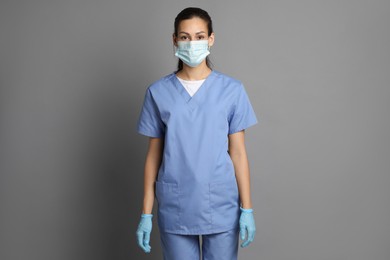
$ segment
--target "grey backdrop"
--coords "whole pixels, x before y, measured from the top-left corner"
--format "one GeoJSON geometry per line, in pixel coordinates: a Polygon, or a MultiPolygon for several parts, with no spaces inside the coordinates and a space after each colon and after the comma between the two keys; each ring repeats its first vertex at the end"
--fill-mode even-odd
{"type": "Polygon", "coordinates": [[[198,6],[208,10],[214,21],[216,40],[211,57],[215,69],[243,80],[260,122],[247,131],[247,144],[251,169],[252,192],[257,228],[255,241],[249,248],[239,250],[240,259],[287,260],[390,260],[390,145],[389,90],[390,76],[390,2],[385,0],[289,1],[123,1],[7,1],[0,3],[0,234],[0,260],[83,260],[162,259],[157,222],[155,217],[151,241],[152,253],[146,256],[136,245],[135,233],[142,207],[143,167],[148,138],[137,134],[135,128],[145,89],[152,82],[174,70],[176,63],[171,42],[174,17],[186,6],[198,6]]]}

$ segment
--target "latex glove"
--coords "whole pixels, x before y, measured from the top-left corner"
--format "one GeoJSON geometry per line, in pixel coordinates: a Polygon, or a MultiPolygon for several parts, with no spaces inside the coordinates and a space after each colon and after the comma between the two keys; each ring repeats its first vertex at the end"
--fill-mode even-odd
{"type": "Polygon", "coordinates": [[[137,237],[138,245],[143,249],[145,253],[150,253],[151,249],[151,246],[149,245],[150,239],[150,234],[152,230],[152,219],[153,215],[151,214],[142,214],[141,217],[136,233],[137,237]]]}
{"type": "Polygon", "coordinates": [[[255,226],[255,222],[253,213],[253,209],[245,209],[241,207],[240,206],[241,213],[239,221],[240,230],[241,240],[244,240],[247,233],[247,240],[242,243],[241,246],[242,248],[246,247],[254,240],[256,228],[255,226]]]}

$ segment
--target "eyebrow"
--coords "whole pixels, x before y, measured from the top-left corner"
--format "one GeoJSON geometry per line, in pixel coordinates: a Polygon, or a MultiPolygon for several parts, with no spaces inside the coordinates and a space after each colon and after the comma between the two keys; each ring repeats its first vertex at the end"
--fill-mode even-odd
{"type": "MultiPolygon", "coordinates": [[[[181,32],[183,31],[179,32],[180,35],[180,33],[190,35],[189,33],[185,32],[181,32]]],[[[201,32],[197,32],[196,35],[198,34],[205,33],[204,31],[199,31],[201,32]]]]}

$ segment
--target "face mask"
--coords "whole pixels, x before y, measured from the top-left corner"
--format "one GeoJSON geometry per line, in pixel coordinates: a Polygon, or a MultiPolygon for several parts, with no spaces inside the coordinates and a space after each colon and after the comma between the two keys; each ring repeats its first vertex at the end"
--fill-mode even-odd
{"type": "Polygon", "coordinates": [[[175,55],[177,57],[190,67],[195,67],[197,66],[210,54],[208,44],[208,40],[200,40],[198,41],[179,41],[177,42],[178,46],[176,50],[175,55]]]}

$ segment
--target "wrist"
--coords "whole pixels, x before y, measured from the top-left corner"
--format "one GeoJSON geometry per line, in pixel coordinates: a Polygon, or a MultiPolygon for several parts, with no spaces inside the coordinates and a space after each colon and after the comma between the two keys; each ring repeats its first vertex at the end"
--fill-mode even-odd
{"type": "Polygon", "coordinates": [[[253,212],[253,208],[243,208],[240,206],[241,213],[242,212],[252,213],[253,212]]]}
{"type": "Polygon", "coordinates": [[[143,218],[150,218],[148,217],[152,218],[153,216],[153,214],[148,214],[142,213],[141,216],[143,218]]]}

